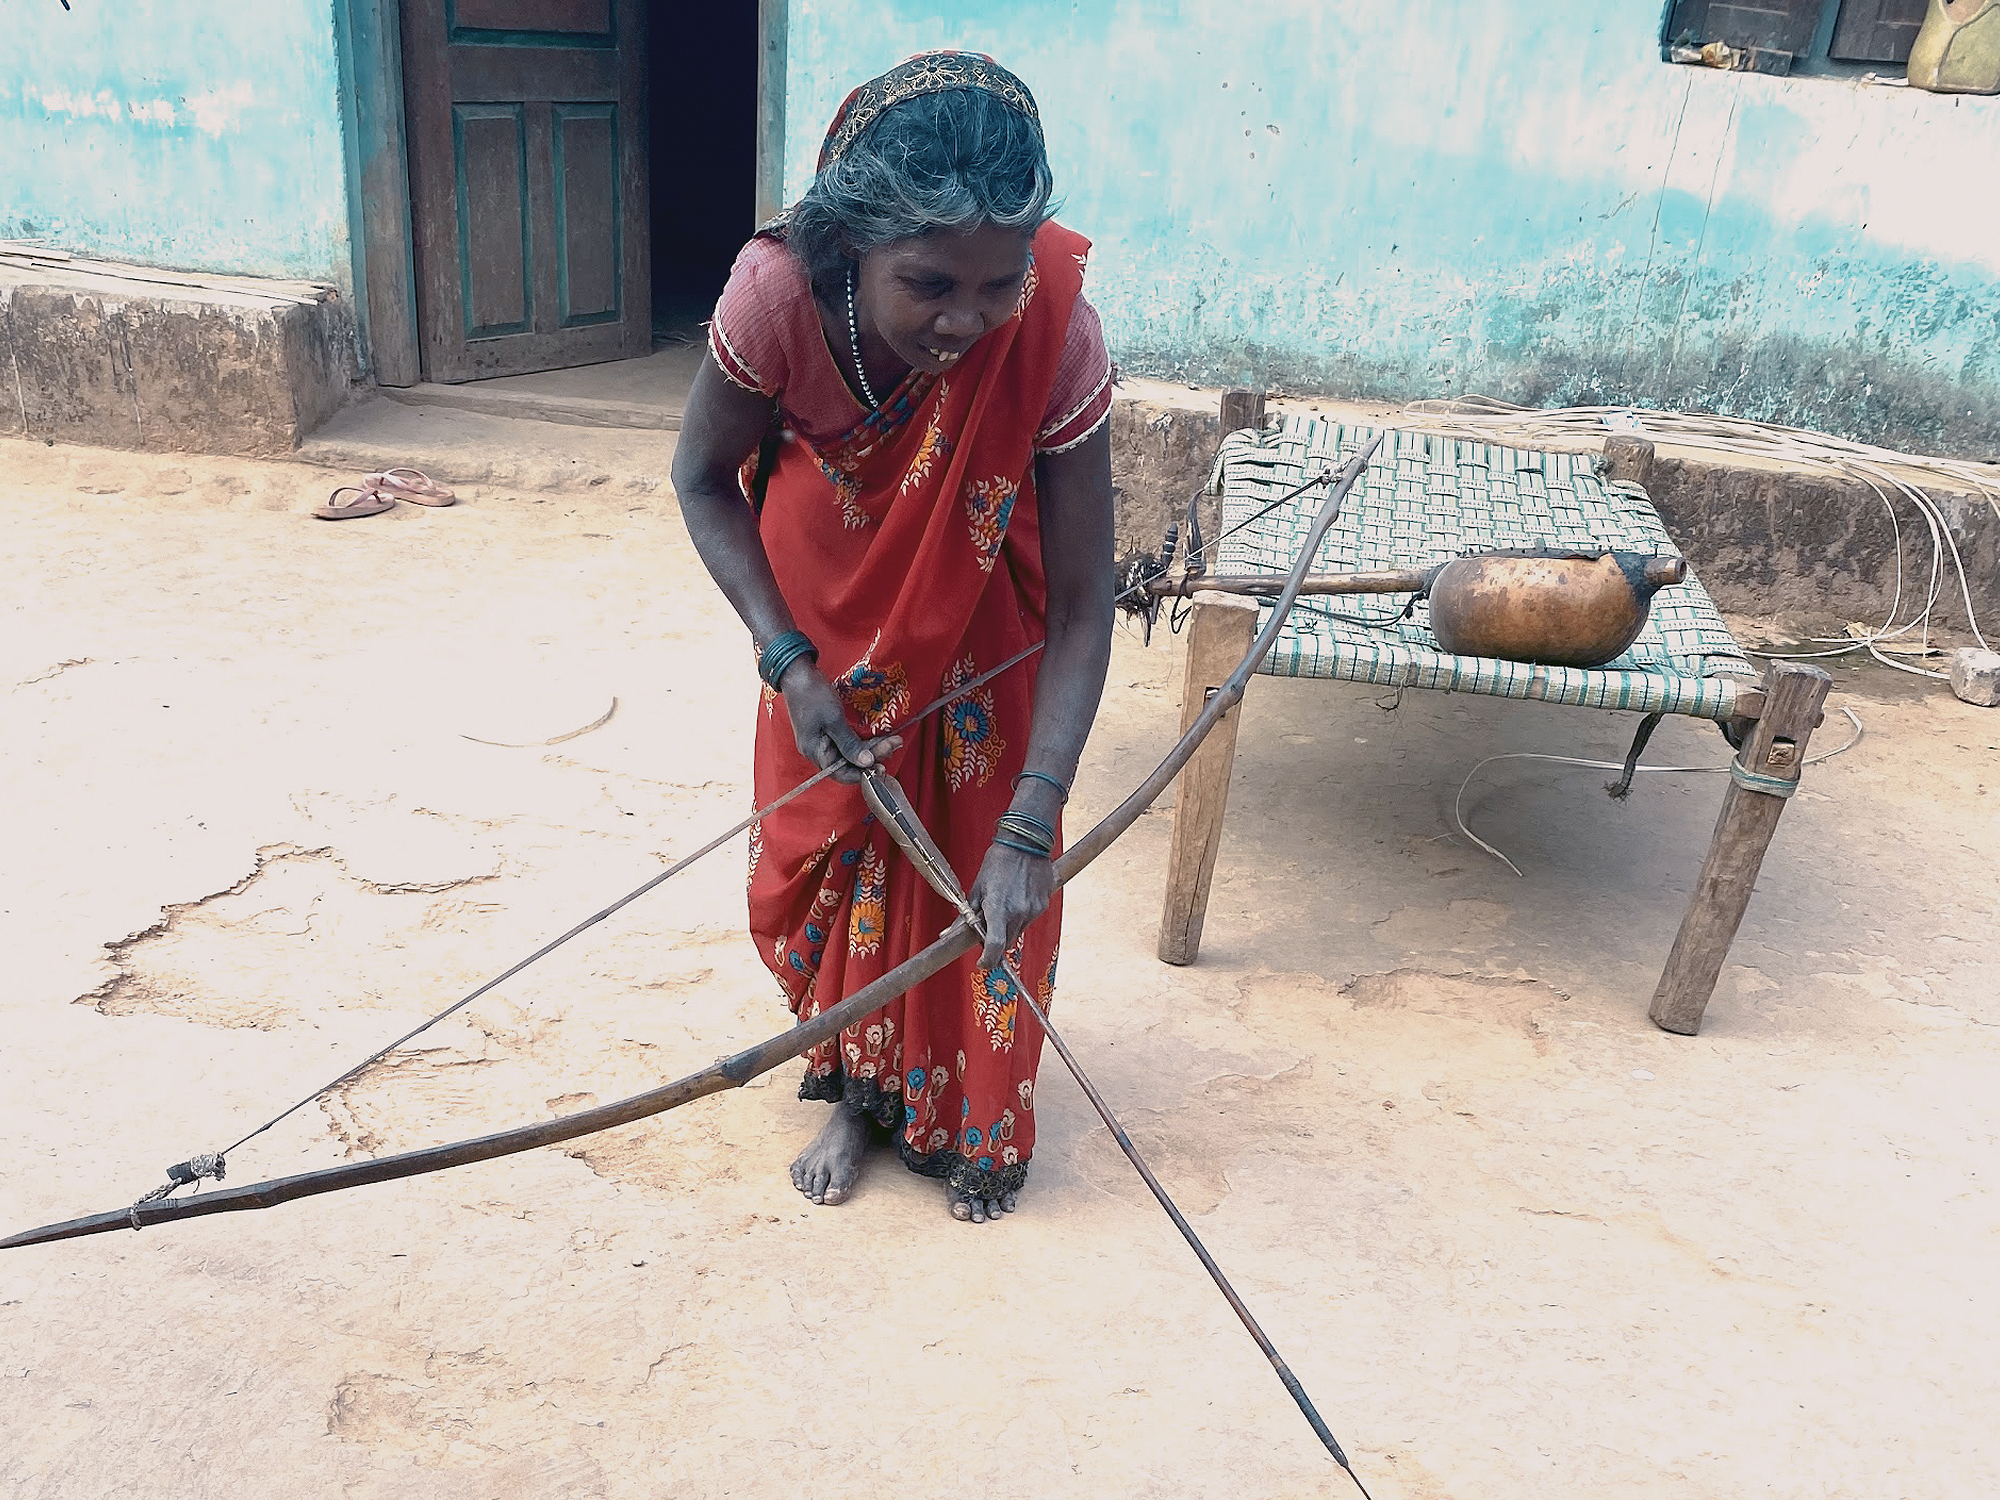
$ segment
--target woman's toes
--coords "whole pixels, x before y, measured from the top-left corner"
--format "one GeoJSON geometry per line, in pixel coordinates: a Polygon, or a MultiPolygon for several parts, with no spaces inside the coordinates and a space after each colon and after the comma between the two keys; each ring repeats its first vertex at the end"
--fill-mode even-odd
{"type": "Polygon", "coordinates": [[[848,1191],[844,1186],[828,1185],[821,1197],[815,1200],[830,1205],[837,1205],[845,1200],[848,1195],[848,1191]]]}
{"type": "Polygon", "coordinates": [[[950,1212],[955,1219],[962,1222],[971,1221],[973,1217],[973,1204],[965,1197],[953,1196],[950,1200],[950,1212]]]}
{"type": "Polygon", "coordinates": [[[1018,1193],[1009,1191],[1000,1200],[1000,1206],[1003,1211],[1011,1213],[1016,1210],[1018,1203],[1018,1193]]]}

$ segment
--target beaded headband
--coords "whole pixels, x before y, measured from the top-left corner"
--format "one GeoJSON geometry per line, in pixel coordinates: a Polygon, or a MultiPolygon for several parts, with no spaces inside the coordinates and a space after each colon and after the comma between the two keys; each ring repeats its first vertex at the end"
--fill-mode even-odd
{"type": "Polygon", "coordinates": [[[844,100],[827,132],[818,163],[820,170],[846,154],[865,131],[887,109],[910,98],[962,89],[977,89],[991,94],[1024,115],[1040,131],[1039,111],[1031,92],[1019,78],[983,54],[949,50],[920,53],[854,89],[844,100]]]}

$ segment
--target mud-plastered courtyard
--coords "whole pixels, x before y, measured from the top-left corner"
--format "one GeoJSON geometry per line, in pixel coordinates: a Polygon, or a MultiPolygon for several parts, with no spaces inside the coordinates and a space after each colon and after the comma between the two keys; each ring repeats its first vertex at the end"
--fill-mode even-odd
{"type": "MultiPolygon", "coordinates": [[[[1069,892],[1055,1020],[1383,1500],[1551,1496],[1971,1497],[1998,1493],[2000,1054],[2000,718],[1906,675],[1840,666],[1817,754],[1783,823],[1699,1037],[1657,1031],[1645,1008],[1709,840],[1726,775],[1646,775],[1616,804],[1598,772],[1497,754],[1621,758],[1625,718],[1485,699],[1261,678],[1250,686],[1200,962],[1172,969],[1155,960],[1171,794],[1069,892]],[[1521,869],[1518,877],[1459,833],[1453,808],[1521,869]]],[[[0,1233],[127,1205],[181,1162],[309,1101],[229,1155],[230,1186],[476,1135],[639,1092],[783,1030],[790,1021],[746,934],[740,838],[322,1097],[320,1086],[746,814],[756,681],[748,640],[697,564],[667,485],[667,434],[600,473],[465,484],[460,504],[325,525],[308,512],[345,474],[325,467],[0,444],[0,769],[6,791],[0,854],[0,1233]]],[[[937,1185],[876,1159],[848,1204],[814,1209],[785,1175],[824,1107],[798,1101],[796,1065],[654,1119],[548,1150],[277,1207],[9,1251],[0,1256],[0,1491],[22,1500],[973,1495],[1294,1497],[1352,1491],[1052,1055],[1041,1068],[1039,1148],[1020,1212],[991,1225],[952,1222],[937,1185]]],[[[1069,815],[1073,837],[1139,783],[1178,733],[1182,641],[1124,633],[1069,815]]],[[[1668,720],[1646,759],[1721,771],[1730,752],[1711,724],[1668,720]]]]}

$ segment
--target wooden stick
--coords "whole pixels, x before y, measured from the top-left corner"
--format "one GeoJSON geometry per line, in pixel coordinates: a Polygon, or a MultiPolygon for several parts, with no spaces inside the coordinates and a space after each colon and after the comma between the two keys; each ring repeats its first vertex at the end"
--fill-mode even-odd
{"type": "MultiPolygon", "coordinates": [[[[1158,942],[1159,959],[1172,964],[1191,964],[1197,955],[1233,765],[1237,717],[1231,703],[1218,718],[1214,741],[1191,759],[1177,792],[1168,882],[1158,942]]],[[[1217,594],[1196,602],[1183,684],[1182,722],[1185,731],[1216,694],[1219,684],[1257,630],[1256,607],[1246,599],[1217,594]]],[[[1261,431],[1265,416],[1265,394],[1240,388],[1224,392],[1220,406],[1221,436],[1245,429],[1261,431]]],[[[1219,534],[1221,517],[1219,496],[1211,534],[1219,534]]],[[[1264,593],[1262,577],[1241,594],[1264,593]]],[[[1317,546],[1315,541],[1303,555],[1308,566],[1317,546]]],[[[1190,587],[1173,591],[1186,598],[1197,590],[1190,587]]],[[[1273,597],[1282,591],[1282,585],[1267,592],[1273,597]]],[[[1190,563],[1199,566],[1208,560],[1191,558],[1190,563]]],[[[1305,587],[1301,579],[1292,593],[1305,587]]]]}
{"type": "MultiPolygon", "coordinates": [[[[1233,708],[1223,714],[1190,761],[1180,778],[1174,815],[1170,861],[1157,947],[1160,961],[1183,966],[1196,960],[1221,836],[1233,764],[1239,715],[1233,708]]],[[[1192,724],[1233,665],[1241,659],[1256,629],[1259,606],[1246,596],[1226,593],[1197,594],[1189,634],[1182,707],[1183,731],[1192,724]]]]}
{"type": "Polygon", "coordinates": [[[1767,778],[1790,786],[1797,783],[1811,733],[1819,724],[1831,680],[1825,671],[1804,663],[1776,662],[1767,674],[1762,712],[1738,756],[1709,849],[1648,1012],[1661,1029],[1685,1035],[1696,1035],[1720,972],[1748,906],[1764,857],[1790,794],[1758,789],[1737,778],[1767,778]]]}
{"type": "MultiPolygon", "coordinates": [[[[1301,595],[1385,594],[1418,591],[1426,586],[1432,569],[1397,569],[1347,573],[1307,575],[1300,586],[1301,595]]],[[[1187,597],[1203,591],[1273,597],[1283,590],[1288,579],[1281,572],[1231,575],[1195,574],[1180,578],[1162,577],[1148,581],[1147,590],[1157,596],[1187,597]]]]}
{"type": "Polygon", "coordinates": [[[1222,396],[1220,405],[1221,429],[1224,436],[1242,429],[1262,430],[1265,413],[1265,396],[1263,392],[1244,389],[1231,389],[1222,396]]]}
{"type": "Polygon", "coordinates": [[[1614,481],[1634,484],[1643,489],[1648,489],[1656,455],[1655,446],[1651,441],[1626,434],[1617,434],[1606,439],[1603,451],[1607,477],[1614,481]]]}

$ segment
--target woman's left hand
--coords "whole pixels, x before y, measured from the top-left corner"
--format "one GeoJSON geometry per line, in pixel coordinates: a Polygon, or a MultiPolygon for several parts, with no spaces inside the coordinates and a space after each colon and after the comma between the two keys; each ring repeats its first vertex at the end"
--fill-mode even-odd
{"type": "Polygon", "coordinates": [[[1052,860],[997,845],[990,846],[968,896],[972,909],[979,914],[987,935],[979,960],[982,967],[996,968],[1027,926],[1047,909],[1056,887],[1052,860]]]}

